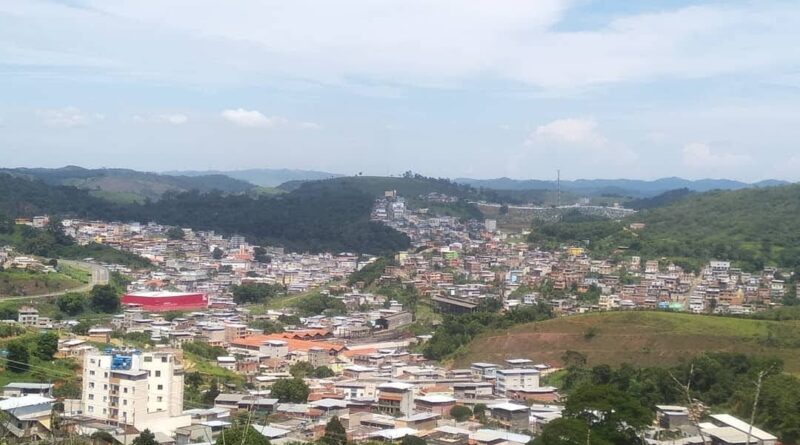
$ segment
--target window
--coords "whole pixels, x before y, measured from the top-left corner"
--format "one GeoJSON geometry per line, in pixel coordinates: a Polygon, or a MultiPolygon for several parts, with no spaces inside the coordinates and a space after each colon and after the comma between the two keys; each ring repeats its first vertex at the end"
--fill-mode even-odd
{"type": "Polygon", "coordinates": [[[144,358],[144,362],[152,362],[152,356],[145,356],[144,358]]]}
{"type": "Polygon", "coordinates": [[[95,371],[94,370],[90,370],[89,372],[90,376],[94,376],[95,375],[95,371]]]}
{"type": "Polygon", "coordinates": [[[95,383],[94,382],[90,382],[89,384],[89,388],[93,389],[95,387],[95,383]]]}
{"type": "Polygon", "coordinates": [[[128,388],[126,387],[122,389],[124,390],[123,391],[124,393],[128,393],[128,388]]]}
{"type": "Polygon", "coordinates": [[[158,396],[157,398],[157,402],[162,402],[163,399],[162,396],[158,396]]]}
{"type": "Polygon", "coordinates": [[[125,399],[123,399],[123,406],[127,406],[127,400],[125,399]]]}
{"type": "Polygon", "coordinates": [[[107,400],[107,396],[103,396],[103,402],[106,402],[107,400]]]}
{"type": "Polygon", "coordinates": [[[161,362],[163,363],[167,363],[167,358],[168,357],[164,356],[162,357],[161,358],[161,362]]]}
{"type": "Polygon", "coordinates": [[[107,390],[108,389],[108,385],[106,384],[104,384],[103,387],[104,390],[107,390]]]}
{"type": "Polygon", "coordinates": [[[108,372],[104,372],[104,377],[108,377],[108,372]]]}
{"type": "Polygon", "coordinates": [[[94,407],[91,405],[89,405],[88,408],[88,412],[94,412],[94,407]]]}
{"type": "Polygon", "coordinates": [[[89,394],[88,396],[88,400],[94,400],[94,394],[89,394]]]}
{"type": "Polygon", "coordinates": [[[155,376],[157,377],[161,377],[161,372],[160,370],[156,370],[155,372],[155,376]]]}
{"type": "Polygon", "coordinates": [[[157,390],[163,390],[163,385],[159,384],[158,386],[157,384],[157,390]]]}
{"type": "Polygon", "coordinates": [[[103,408],[102,413],[105,414],[107,413],[107,409],[105,408],[103,408]]]}

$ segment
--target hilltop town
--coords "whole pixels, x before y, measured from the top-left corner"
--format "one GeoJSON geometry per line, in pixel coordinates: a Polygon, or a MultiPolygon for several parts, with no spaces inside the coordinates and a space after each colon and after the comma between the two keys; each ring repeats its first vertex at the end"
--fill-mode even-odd
{"type": "MultiPolygon", "coordinates": [[[[149,267],[104,263],[86,257],[77,264],[98,280],[88,295],[65,291],[56,294],[14,296],[21,303],[4,322],[6,383],[0,409],[13,420],[4,428],[18,441],[48,440],[52,437],[103,437],[107,443],[127,443],[147,430],[161,444],[215,443],[227,429],[241,427],[243,419],[272,444],[329,440],[335,432],[350,441],[409,442],[413,439],[432,444],[523,445],[542,433],[547,424],[562,417],[565,408],[560,379],[573,370],[568,360],[542,363],[535,351],[497,363],[475,362],[462,369],[448,365],[447,358],[468,339],[437,333],[444,320],[472,314],[502,314],[515,323],[594,312],[655,310],[724,315],[750,315],[777,306],[794,290],[775,267],[749,273],[720,258],[694,272],[672,263],[619,252],[608,258],[593,258],[585,247],[572,244],[556,250],[539,249],[491,219],[477,220],[431,214],[426,204],[458,203],[458,198],[436,192],[414,197],[415,206],[392,189],[374,201],[371,219],[406,234],[412,247],[385,258],[348,252],[300,253],[273,246],[256,246],[245,238],[152,223],[65,219],[58,222],[64,234],[82,245],[101,244],[145,258],[149,267]]],[[[749,435],[760,444],[776,444],[777,437],[725,412],[698,420],[694,403],[678,406],[662,402],[656,409],[657,421],[639,430],[652,444],[697,443],[739,444],[749,435]]],[[[6,269],[32,268],[42,273],[56,273],[59,261],[22,255],[9,246],[0,253],[0,265],[6,269]]],[[[50,216],[14,221],[38,229],[49,226],[50,216]]],[[[633,211],[612,210],[628,216],[633,211]]]]}

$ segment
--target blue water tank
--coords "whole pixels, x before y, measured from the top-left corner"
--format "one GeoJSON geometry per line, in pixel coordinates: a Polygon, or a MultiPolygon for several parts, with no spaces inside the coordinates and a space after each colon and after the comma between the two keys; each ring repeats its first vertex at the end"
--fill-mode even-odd
{"type": "Polygon", "coordinates": [[[112,357],[111,370],[129,370],[132,364],[132,360],[130,356],[120,355],[116,355],[112,357]]]}

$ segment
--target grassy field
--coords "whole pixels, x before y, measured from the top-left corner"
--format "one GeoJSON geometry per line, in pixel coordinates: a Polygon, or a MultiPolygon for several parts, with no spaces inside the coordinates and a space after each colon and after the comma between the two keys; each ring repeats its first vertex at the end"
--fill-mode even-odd
{"type": "Polygon", "coordinates": [[[0,296],[37,295],[50,293],[77,287],[82,286],[83,282],[67,274],[61,273],[45,273],[31,272],[23,270],[6,270],[0,272],[0,296]]]}
{"type": "Polygon", "coordinates": [[[540,362],[559,363],[564,351],[573,350],[586,354],[589,365],[605,364],[616,365],[627,363],[643,366],[671,365],[689,357],[712,351],[720,351],[779,357],[785,361],[787,370],[800,373],[800,321],[768,321],[661,312],[608,312],[566,317],[517,326],[507,330],[486,333],[475,339],[466,351],[455,359],[455,366],[463,366],[478,361],[501,363],[505,358],[524,357],[540,362]]]}

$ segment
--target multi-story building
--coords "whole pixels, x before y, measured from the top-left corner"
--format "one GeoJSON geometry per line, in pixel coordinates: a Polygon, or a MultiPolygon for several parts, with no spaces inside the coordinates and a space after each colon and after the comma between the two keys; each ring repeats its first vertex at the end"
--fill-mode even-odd
{"type": "Polygon", "coordinates": [[[21,306],[18,311],[18,323],[24,326],[37,326],[39,322],[39,314],[37,309],[33,307],[29,306],[21,306]]]}
{"type": "Polygon", "coordinates": [[[378,411],[383,414],[408,416],[413,413],[414,405],[413,385],[401,382],[388,382],[378,386],[377,404],[376,406],[378,411]]]}
{"type": "Polygon", "coordinates": [[[510,391],[530,391],[539,388],[539,371],[535,369],[525,368],[514,368],[512,369],[500,369],[496,371],[496,376],[495,389],[497,394],[503,396],[507,396],[510,391]]]}
{"type": "Polygon", "coordinates": [[[183,402],[184,380],[183,369],[175,353],[171,351],[92,353],[85,356],[83,372],[82,413],[86,416],[114,425],[131,425],[140,430],[149,429],[154,432],[163,432],[169,434],[176,428],[189,425],[192,418],[183,415],[183,402]]]}

